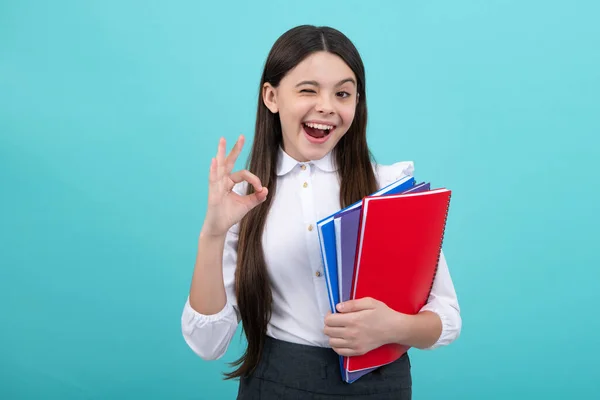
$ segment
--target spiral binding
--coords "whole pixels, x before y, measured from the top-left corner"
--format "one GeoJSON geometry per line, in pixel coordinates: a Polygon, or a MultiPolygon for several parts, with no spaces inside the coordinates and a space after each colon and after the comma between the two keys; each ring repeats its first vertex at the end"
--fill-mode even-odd
{"type": "Polygon", "coordinates": [[[438,271],[439,263],[441,256],[441,254],[446,227],[449,212],[450,202],[452,195],[452,193],[450,192],[447,203],[442,232],[440,244],[440,249],[439,247],[438,253],[435,270],[434,271],[433,277],[430,288],[427,298],[430,296],[436,276],[438,271]]]}

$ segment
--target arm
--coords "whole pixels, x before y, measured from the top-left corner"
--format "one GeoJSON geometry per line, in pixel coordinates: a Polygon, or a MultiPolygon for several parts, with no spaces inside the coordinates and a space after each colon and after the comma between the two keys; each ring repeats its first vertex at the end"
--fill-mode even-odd
{"type": "Polygon", "coordinates": [[[222,357],[225,353],[237,328],[240,319],[236,306],[234,282],[237,254],[236,250],[237,242],[237,225],[228,232],[225,238],[206,237],[203,233],[199,239],[198,252],[189,295],[184,307],[182,318],[182,330],[185,341],[192,350],[202,358],[206,360],[214,360],[222,357]]]}
{"type": "MultiPolygon", "coordinates": [[[[401,314],[391,309],[381,302],[370,298],[351,300],[337,306],[339,313],[331,314],[326,317],[324,333],[329,336],[332,348],[341,355],[348,356],[361,354],[387,343],[398,343],[422,349],[430,349],[449,344],[459,337],[462,326],[459,305],[452,280],[449,273],[445,257],[442,250],[438,269],[430,295],[426,303],[416,315],[401,314]]],[[[387,166],[377,165],[376,172],[381,188],[404,176],[414,176],[414,162],[406,161],[387,166]]]]}
{"type": "Polygon", "coordinates": [[[188,298],[185,305],[181,321],[184,338],[192,350],[204,359],[218,359],[225,353],[240,320],[235,304],[234,281],[237,257],[237,249],[239,222],[245,214],[265,200],[268,190],[262,187],[259,178],[246,170],[232,172],[236,160],[242,148],[245,139],[241,135],[229,155],[225,157],[226,143],[224,138],[220,139],[216,157],[211,160],[207,209],[206,215],[199,239],[196,261],[188,298]],[[247,184],[254,186],[254,193],[245,195],[247,184]]]}
{"type": "Polygon", "coordinates": [[[412,315],[400,313],[390,308],[382,302],[371,298],[352,300],[337,305],[338,313],[326,316],[324,333],[331,337],[330,344],[335,351],[344,356],[361,355],[386,343],[396,343],[422,349],[431,349],[451,343],[459,336],[462,324],[459,307],[454,288],[443,253],[441,254],[438,270],[427,304],[423,306],[418,314],[412,315]]]}
{"type": "Polygon", "coordinates": [[[391,336],[389,342],[401,344],[421,349],[429,348],[434,345],[441,335],[442,331],[442,323],[439,315],[429,311],[425,311],[415,315],[403,315],[396,313],[390,321],[390,330],[391,336]]]}
{"type": "Polygon", "coordinates": [[[223,275],[223,257],[225,242],[225,236],[214,236],[201,232],[199,239],[197,256],[190,290],[189,299],[190,306],[200,313],[209,315],[214,314],[220,311],[225,307],[227,299],[223,275]]]}

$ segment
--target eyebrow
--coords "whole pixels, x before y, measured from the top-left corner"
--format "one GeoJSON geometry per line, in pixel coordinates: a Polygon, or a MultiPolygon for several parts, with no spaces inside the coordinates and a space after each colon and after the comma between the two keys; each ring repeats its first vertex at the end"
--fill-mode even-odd
{"type": "MultiPolygon", "coordinates": [[[[344,84],[345,83],[349,82],[355,85],[356,87],[356,83],[354,79],[352,78],[347,78],[340,81],[336,84],[336,86],[340,86],[344,84]]],[[[302,81],[297,84],[296,87],[298,87],[302,85],[308,85],[319,86],[318,82],[314,81],[302,81]]]]}

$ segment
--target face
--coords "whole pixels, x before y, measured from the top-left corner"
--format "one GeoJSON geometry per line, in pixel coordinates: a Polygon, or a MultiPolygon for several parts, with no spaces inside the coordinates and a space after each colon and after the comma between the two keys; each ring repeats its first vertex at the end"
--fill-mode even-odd
{"type": "Polygon", "coordinates": [[[263,89],[263,101],[270,111],[279,114],[282,127],[284,151],[299,162],[321,159],[332,150],[351,125],[355,114],[358,98],[355,74],[339,56],[326,52],[318,52],[312,54],[287,73],[276,89],[267,83],[263,89]]]}

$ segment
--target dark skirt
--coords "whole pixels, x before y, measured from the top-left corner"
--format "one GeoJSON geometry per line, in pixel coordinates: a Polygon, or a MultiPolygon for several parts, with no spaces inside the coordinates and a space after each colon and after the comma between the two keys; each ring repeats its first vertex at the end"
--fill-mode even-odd
{"type": "Polygon", "coordinates": [[[267,337],[260,362],[252,376],[241,379],[237,399],[243,400],[250,399],[272,400],[317,399],[321,400],[334,399],[348,399],[409,400],[412,396],[411,366],[408,354],[404,354],[401,358],[372,372],[349,384],[342,380],[338,354],[331,349],[290,343],[267,337]]]}

